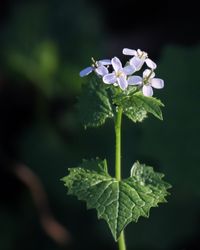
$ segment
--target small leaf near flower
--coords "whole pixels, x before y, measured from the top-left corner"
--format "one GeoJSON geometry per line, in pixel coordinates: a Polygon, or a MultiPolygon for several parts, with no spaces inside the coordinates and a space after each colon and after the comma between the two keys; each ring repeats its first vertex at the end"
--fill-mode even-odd
{"type": "Polygon", "coordinates": [[[77,107],[78,107],[79,118],[81,123],[83,124],[85,128],[90,127],[96,127],[100,126],[104,124],[107,118],[111,118],[114,116],[113,112],[113,108],[111,102],[110,102],[108,93],[106,87],[101,80],[97,77],[92,77],[89,82],[83,85],[81,94],[79,98],[77,107]]]}
{"type": "MultiPolygon", "coordinates": [[[[135,92],[134,90],[133,92],[129,91],[128,94],[123,93],[117,94],[114,98],[114,103],[122,108],[125,115],[134,122],[139,122],[143,121],[144,118],[146,118],[148,113],[152,114],[157,118],[161,120],[163,120],[161,108],[159,108],[164,106],[164,105],[161,101],[153,97],[149,97],[145,96],[139,91],[135,92]]],[[[132,88],[135,90],[135,87],[132,88]]]]}

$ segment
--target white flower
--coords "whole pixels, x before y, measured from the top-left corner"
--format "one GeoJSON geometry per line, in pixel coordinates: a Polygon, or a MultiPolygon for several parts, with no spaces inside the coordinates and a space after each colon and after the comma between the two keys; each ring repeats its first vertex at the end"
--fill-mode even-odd
{"type": "Polygon", "coordinates": [[[104,67],[111,64],[111,60],[107,59],[103,59],[103,60],[96,61],[92,58],[93,63],[92,66],[86,68],[80,71],[79,75],[82,77],[89,75],[91,72],[95,71],[98,75],[103,76],[109,73],[107,67],[104,67]]]}
{"type": "Polygon", "coordinates": [[[103,76],[103,82],[107,84],[115,84],[119,86],[122,90],[124,90],[128,87],[127,76],[133,74],[135,71],[135,69],[131,66],[130,65],[126,66],[123,68],[120,60],[116,57],[114,57],[111,61],[111,63],[113,67],[114,71],[111,73],[107,74],[103,76]]]}
{"type": "Polygon", "coordinates": [[[132,49],[124,48],[123,50],[123,54],[133,56],[130,60],[130,65],[135,68],[135,71],[139,71],[142,67],[144,63],[146,63],[148,67],[154,70],[157,66],[152,60],[148,58],[148,54],[146,52],[142,51],[139,49],[137,49],[137,51],[132,49]]]}
{"type": "Polygon", "coordinates": [[[142,87],[142,91],[144,96],[153,96],[153,88],[160,89],[162,89],[164,86],[164,82],[163,80],[159,78],[155,78],[155,74],[152,70],[148,69],[146,69],[143,73],[143,78],[139,76],[130,76],[128,79],[128,84],[131,85],[141,85],[142,87]]]}

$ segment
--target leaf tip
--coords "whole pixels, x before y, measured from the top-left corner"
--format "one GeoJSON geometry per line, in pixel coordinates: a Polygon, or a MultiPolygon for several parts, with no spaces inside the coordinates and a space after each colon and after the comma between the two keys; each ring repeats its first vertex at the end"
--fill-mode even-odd
{"type": "Polygon", "coordinates": [[[66,176],[63,177],[59,179],[59,180],[63,182],[67,181],[66,180],[66,176]]]}

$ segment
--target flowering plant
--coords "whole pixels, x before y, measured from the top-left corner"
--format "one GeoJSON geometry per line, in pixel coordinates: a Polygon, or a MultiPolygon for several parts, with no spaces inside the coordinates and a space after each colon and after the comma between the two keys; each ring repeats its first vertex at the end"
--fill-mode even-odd
{"type": "Polygon", "coordinates": [[[165,197],[169,194],[167,190],[171,187],[167,182],[163,181],[164,174],[155,172],[152,167],[136,162],[132,165],[129,178],[121,179],[121,129],[122,115],[124,115],[134,122],[141,122],[146,118],[148,113],[150,113],[162,121],[162,114],[161,107],[164,106],[161,101],[153,97],[153,88],[161,90],[164,86],[164,81],[159,78],[155,78],[155,72],[157,65],[148,57],[147,53],[140,50],[134,50],[125,48],[122,53],[131,57],[123,67],[119,59],[115,57],[110,60],[107,59],[96,61],[92,58],[92,65],[84,69],[80,72],[80,76],[83,77],[92,74],[92,76],[87,83],[83,85],[82,93],[79,99],[78,107],[80,120],[85,128],[90,127],[97,127],[103,125],[108,118],[114,119],[115,136],[116,140],[115,145],[115,178],[108,173],[107,161],[97,158],[89,160],[84,160],[78,167],[69,169],[69,174],[62,179],[70,194],[76,195],[78,199],[86,201],[88,208],[96,208],[98,217],[104,219],[108,224],[114,238],[118,243],[120,250],[125,250],[124,228],[132,221],[136,222],[140,216],[149,217],[149,212],[151,207],[155,207],[162,202],[166,202],[165,197]],[[141,70],[145,64],[148,68],[143,71],[142,77],[135,74],[141,70]]]}

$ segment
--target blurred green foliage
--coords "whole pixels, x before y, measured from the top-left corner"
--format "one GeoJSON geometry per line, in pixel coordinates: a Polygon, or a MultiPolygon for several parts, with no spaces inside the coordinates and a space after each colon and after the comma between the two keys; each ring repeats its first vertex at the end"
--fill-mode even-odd
{"type": "Polygon", "coordinates": [[[100,34],[101,28],[97,10],[86,2],[81,0],[74,1],[58,1],[52,0],[47,3],[43,2],[31,2],[16,4],[11,8],[11,16],[6,26],[2,31],[2,52],[3,64],[8,70],[17,73],[26,78],[36,85],[48,97],[63,96],[69,96],[76,93],[80,88],[81,82],[78,73],[83,65],[88,65],[90,62],[87,55],[93,55],[98,57],[100,50],[100,42],[101,38],[100,34]]]}

